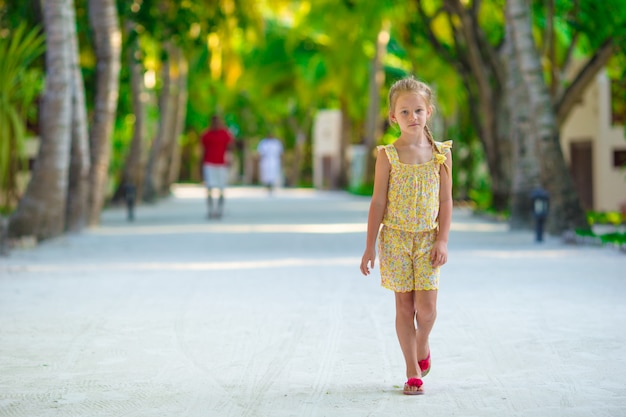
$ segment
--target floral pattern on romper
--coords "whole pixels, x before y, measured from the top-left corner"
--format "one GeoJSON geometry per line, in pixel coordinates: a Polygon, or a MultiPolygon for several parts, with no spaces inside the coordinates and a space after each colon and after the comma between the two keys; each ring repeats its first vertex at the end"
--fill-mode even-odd
{"type": "Polygon", "coordinates": [[[388,189],[387,206],[383,219],[378,246],[379,250],[381,281],[381,286],[397,292],[407,292],[417,290],[437,290],[439,281],[439,267],[433,269],[429,256],[438,232],[439,191],[440,187],[440,169],[447,159],[446,155],[452,147],[452,141],[435,142],[437,150],[430,161],[420,164],[405,164],[400,162],[394,145],[379,146],[378,149],[384,149],[391,165],[388,189]]]}

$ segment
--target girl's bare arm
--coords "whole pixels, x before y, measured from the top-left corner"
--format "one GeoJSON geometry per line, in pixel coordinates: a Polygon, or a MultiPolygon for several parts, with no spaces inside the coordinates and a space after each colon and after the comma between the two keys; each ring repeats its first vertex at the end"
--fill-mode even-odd
{"type": "Polygon", "coordinates": [[[440,186],[438,224],[439,227],[436,241],[433,249],[431,253],[431,260],[434,267],[441,266],[446,263],[448,254],[447,247],[451,222],[453,206],[452,193],[452,155],[449,151],[446,155],[447,159],[440,169],[440,186]]]}
{"type": "Polygon", "coordinates": [[[381,149],[378,152],[375,169],[374,188],[369,210],[366,243],[366,248],[361,263],[360,269],[364,275],[368,275],[375,262],[376,254],[376,242],[386,207],[387,203],[387,195],[389,176],[391,167],[385,151],[381,149]]]}

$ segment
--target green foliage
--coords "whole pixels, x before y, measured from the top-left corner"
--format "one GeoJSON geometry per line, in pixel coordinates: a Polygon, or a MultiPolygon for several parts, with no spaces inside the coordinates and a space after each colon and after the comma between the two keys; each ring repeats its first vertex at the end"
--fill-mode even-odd
{"type": "Polygon", "coordinates": [[[626,214],[615,211],[602,212],[594,211],[588,211],[587,214],[587,220],[590,225],[612,225],[617,226],[621,224],[626,224],[626,214]]]}
{"type": "MultiPolygon", "coordinates": [[[[316,109],[346,107],[354,133],[353,142],[359,139],[367,108],[369,68],[377,32],[385,21],[390,24],[390,40],[384,61],[385,85],[380,93],[381,121],[387,118],[386,91],[392,81],[412,73],[433,86],[437,99],[436,136],[438,140],[454,139],[454,199],[471,199],[479,210],[488,211],[492,203],[490,184],[478,133],[469,116],[468,93],[460,77],[460,71],[445,61],[426,38],[417,7],[420,2],[429,15],[435,15],[432,26],[444,49],[455,55],[453,25],[460,24],[450,17],[443,0],[424,2],[307,0],[302,1],[214,0],[191,0],[127,1],[117,0],[124,33],[123,39],[125,47],[139,36],[141,51],[137,56],[147,70],[157,75],[156,88],[148,92],[151,100],[147,125],[154,130],[159,116],[154,99],[160,87],[159,74],[164,43],[170,41],[182,46],[189,63],[188,103],[185,129],[181,145],[188,179],[197,165],[199,148],[198,139],[212,114],[220,114],[249,151],[271,129],[284,140],[288,151],[293,149],[297,131],[309,134],[316,109]],[[214,73],[211,62],[220,59],[222,70],[214,73]],[[209,35],[220,39],[217,47],[209,46],[209,35]]],[[[557,61],[562,62],[576,32],[586,39],[584,46],[592,48],[607,36],[620,36],[626,26],[616,28],[624,15],[623,0],[581,1],[555,0],[555,28],[557,61]]],[[[121,174],[132,135],[133,114],[126,47],[124,56],[110,172],[114,178],[121,174]]],[[[91,112],[95,85],[95,64],[87,15],[87,0],[76,0],[77,24],[79,28],[80,61],[86,86],[87,101],[91,112]]],[[[489,43],[495,48],[501,45],[504,35],[504,0],[462,1],[467,8],[477,6],[479,24],[489,43]]],[[[17,22],[21,16],[30,23],[37,21],[41,2],[37,0],[12,0],[4,3],[11,11],[0,10],[2,22],[17,22]]],[[[24,98],[36,95],[42,80],[40,72],[20,71],[24,98]]],[[[543,39],[547,23],[546,2],[535,0],[533,9],[538,38],[543,39]]],[[[311,184],[311,142],[304,143],[301,170],[303,184],[311,184]]],[[[9,167],[6,149],[16,150],[3,140],[0,144],[0,172],[9,167]]],[[[622,58],[611,69],[611,79],[623,81],[625,64],[622,58]]],[[[20,110],[21,121],[36,117],[31,101],[20,110]]],[[[399,133],[390,128],[381,139],[381,143],[391,143],[399,133]]],[[[12,115],[0,120],[0,130],[7,131],[12,115]]],[[[354,193],[371,195],[371,185],[363,185],[354,193]]],[[[577,46],[578,55],[585,52],[577,46]]]]}
{"type": "Polygon", "coordinates": [[[352,194],[356,195],[365,196],[371,196],[373,193],[374,184],[361,184],[358,186],[354,187],[350,187],[348,191],[352,194]]]}
{"type": "Polygon", "coordinates": [[[602,244],[609,244],[626,245],[626,233],[623,233],[615,232],[613,233],[609,233],[601,235],[600,238],[602,244]]]}
{"type": "Polygon", "coordinates": [[[492,194],[490,189],[484,181],[481,187],[469,190],[468,196],[475,205],[476,209],[479,211],[487,211],[491,209],[492,205],[492,194]]]}
{"type": "Polygon", "coordinates": [[[42,4],[41,0],[8,0],[4,1],[0,0],[0,27],[9,28],[15,28],[22,24],[27,24],[30,28],[42,21],[42,4]]]}
{"type": "Polygon", "coordinates": [[[626,53],[619,53],[612,57],[607,67],[607,72],[611,82],[611,112],[612,124],[619,125],[626,125],[626,53]]]}
{"type": "Polygon", "coordinates": [[[0,190],[5,204],[11,205],[17,197],[16,175],[23,163],[23,154],[22,150],[26,135],[26,124],[28,116],[34,117],[31,106],[42,87],[40,70],[30,68],[31,63],[44,52],[44,39],[37,27],[29,29],[26,24],[20,24],[10,36],[0,38],[0,104],[0,190]]]}
{"type": "Polygon", "coordinates": [[[592,229],[576,229],[575,234],[584,241],[605,245],[609,244],[622,247],[626,247],[626,234],[622,225],[626,225],[626,213],[621,213],[614,211],[605,212],[589,211],[587,214],[587,218],[590,225],[595,226],[613,226],[615,230],[607,233],[597,233],[592,229]]]}
{"type": "Polygon", "coordinates": [[[576,18],[571,21],[572,25],[581,32],[586,34],[590,50],[597,49],[606,39],[615,39],[618,45],[623,43],[626,32],[626,11],[623,0],[604,0],[600,2],[593,0],[584,0],[579,2],[579,9],[576,14],[576,18]]]}
{"type": "Polygon", "coordinates": [[[576,229],[575,234],[585,242],[590,242],[595,244],[608,245],[614,245],[620,247],[626,247],[626,233],[617,231],[608,233],[600,234],[595,234],[592,230],[582,229],[576,229]]]}
{"type": "Polygon", "coordinates": [[[575,230],[576,235],[580,236],[581,237],[596,237],[596,236],[592,229],[587,229],[579,228],[575,230]]]}

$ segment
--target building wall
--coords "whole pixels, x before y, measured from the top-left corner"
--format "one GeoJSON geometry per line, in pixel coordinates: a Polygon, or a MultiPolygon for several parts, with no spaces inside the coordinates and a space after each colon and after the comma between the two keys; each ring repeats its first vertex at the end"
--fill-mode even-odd
{"type": "Polygon", "coordinates": [[[626,202],[626,170],[613,166],[613,153],[617,150],[626,150],[626,141],[624,126],[611,126],[610,82],[607,73],[603,71],[596,78],[586,91],[581,102],[573,110],[561,128],[561,142],[563,151],[567,161],[570,162],[570,145],[575,142],[591,141],[592,147],[592,156],[593,194],[594,210],[601,211],[613,211],[620,210],[620,206],[626,202]]]}

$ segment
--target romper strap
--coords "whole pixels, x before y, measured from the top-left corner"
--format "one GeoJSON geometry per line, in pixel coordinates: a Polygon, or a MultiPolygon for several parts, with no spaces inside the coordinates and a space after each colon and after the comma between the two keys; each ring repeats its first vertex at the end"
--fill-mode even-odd
{"type": "Polygon", "coordinates": [[[377,146],[378,151],[379,150],[381,149],[385,150],[388,159],[391,164],[394,164],[399,161],[399,156],[398,158],[397,152],[393,144],[389,144],[387,145],[381,145],[377,146]]]}
{"type": "Polygon", "coordinates": [[[448,153],[452,147],[453,143],[452,139],[447,141],[441,142],[435,142],[437,149],[439,153],[444,155],[448,153]]]}

